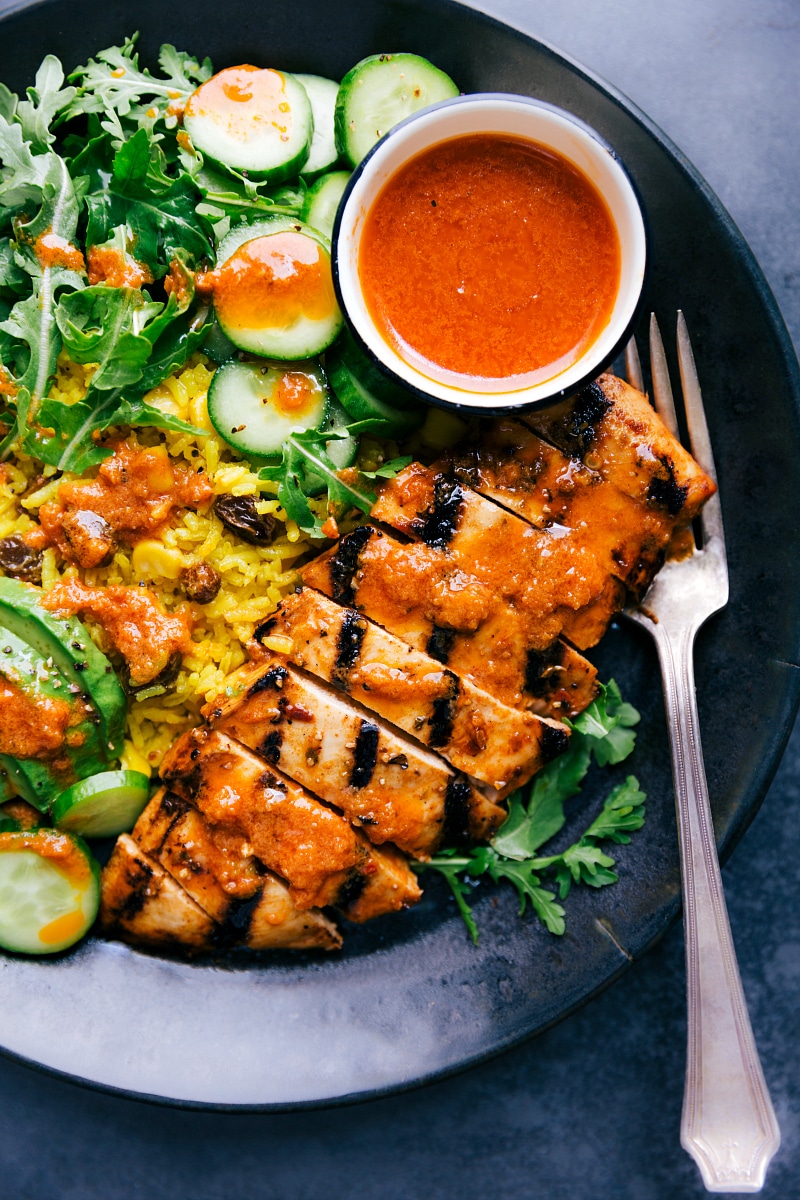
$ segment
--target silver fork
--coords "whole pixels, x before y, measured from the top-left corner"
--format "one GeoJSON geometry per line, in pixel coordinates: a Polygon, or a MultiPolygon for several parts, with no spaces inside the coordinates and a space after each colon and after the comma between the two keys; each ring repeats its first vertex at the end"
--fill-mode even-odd
{"type": "MultiPolygon", "coordinates": [[[[686,1081],[681,1126],[681,1145],[696,1161],[707,1189],[714,1192],[756,1192],[762,1188],[767,1167],[780,1143],[780,1132],[757,1052],[740,979],[721,880],[701,746],[694,681],[693,646],[697,630],[728,602],[728,576],[720,500],[718,493],[706,503],[701,515],[702,545],[682,560],[666,561],[640,605],[627,607],[625,615],[649,631],[656,644],[660,661],[671,748],[681,862],[686,955],[688,1022],[686,1081]]],[[[716,474],[694,358],[683,314],[679,312],[677,341],[681,382],[693,457],[716,483],[716,474]]],[[[678,428],[662,339],[653,313],[650,330],[651,369],[655,407],[677,438],[678,428]]],[[[625,354],[629,381],[643,392],[642,375],[634,339],[625,354]]]]}

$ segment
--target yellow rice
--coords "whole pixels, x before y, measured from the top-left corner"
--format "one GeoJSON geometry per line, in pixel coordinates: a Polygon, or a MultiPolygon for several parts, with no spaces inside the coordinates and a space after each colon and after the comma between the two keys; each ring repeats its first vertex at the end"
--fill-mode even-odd
{"type": "MultiPolygon", "coordinates": [[[[186,366],[145,397],[148,402],[207,432],[204,437],[149,428],[132,432],[141,445],[165,444],[172,459],[203,468],[215,494],[259,495],[258,512],[271,514],[283,524],[279,535],[270,546],[254,547],[233,536],[222,524],[209,504],[207,511],[180,510],[159,537],[137,551],[119,550],[108,567],[86,570],[57,563],[53,549],[44,551],[42,587],[47,591],[60,579],[77,577],[92,585],[143,584],[154,590],[169,611],[187,603],[177,581],[178,567],[202,561],[211,565],[222,579],[219,594],[209,605],[191,605],[194,617],[193,650],[185,656],[176,682],[165,694],[149,699],[131,699],[128,706],[126,764],[156,767],[172,740],[185,729],[198,723],[201,706],[225,689],[227,677],[248,658],[244,646],[257,624],[265,619],[300,579],[294,565],[316,544],[289,519],[276,498],[277,484],[259,482],[256,473],[215,434],[208,420],[206,394],[214,367],[202,354],[195,354],[186,366]]],[[[38,465],[23,455],[6,464],[6,483],[0,490],[0,538],[32,530],[37,509],[55,496],[64,476],[47,480],[56,473],[50,468],[43,469],[44,481],[23,499],[19,499],[36,477],[38,465]]],[[[71,404],[84,397],[93,367],[73,364],[62,355],[51,396],[71,404]]],[[[102,649],[109,650],[101,628],[90,625],[90,632],[102,649]]],[[[324,518],[325,500],[321,498],[311,503],[324,518]]]]}

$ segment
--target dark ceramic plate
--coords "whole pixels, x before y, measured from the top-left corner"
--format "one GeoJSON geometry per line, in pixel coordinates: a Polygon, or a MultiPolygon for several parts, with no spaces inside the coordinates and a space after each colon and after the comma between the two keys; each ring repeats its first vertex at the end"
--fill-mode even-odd
{"type": "MultiPolygon", "coordinates": [[[[335,957],[287,956],[185,965],[93,940],[55,962],[0,958],[0,1005],[4,1049],[21,1059],[94,1085],[181,1104],[256,1108],[287,1107],[362,1098],[419,1083],[488,1057],[565,1016],[630,965],[662,933],[679,908],[679,879],[668,751],[656,657],[644,634],[627,627],[609,632],[596,657],[605,678],[613,673],[644,714],[633,768],[649,796],[647,825],[619,855],[619,885],[570,897],[567,935],[556,940],[530,918],[518,919],[512,891],[481,886],[475,896],[482,943],[474,950],[444,888],[431,881],[417,910],[348,931],[344,953],[335,957]]],[[[650,301],[666,326],[682,306],[695,342],[719,470],[731,569],[731,603],[701,635],[697,649],[698,692],[715,826],[722,852],[729,852],[763,799],[797,707],[800,582],[797,505],[800,488],[800,380],[792,348],[768,288],[742,239],[707,187],[664,136],[624,100],[579,68],[524,35],[443,0],[294,0],[289,4],[253,5],[251,1],[139,0],[134,9],[119,0],[53,0],[18,10],[0,23],[0,77],[18,91],[30,82],[42,55],[55,51],[70,67],[139,26],[144,61],[154,62],[159,42],[169,41],[225,65],[248,60],[337,77],[368,52],[408,48],[429,56],[469,91],[510,91],[542,97],[589,121],[622,154],[641,191],[652,221],[654,270],[650,301]]],[[[605,782],[585,788],[585,805],[597,804],[605,782]]]]}

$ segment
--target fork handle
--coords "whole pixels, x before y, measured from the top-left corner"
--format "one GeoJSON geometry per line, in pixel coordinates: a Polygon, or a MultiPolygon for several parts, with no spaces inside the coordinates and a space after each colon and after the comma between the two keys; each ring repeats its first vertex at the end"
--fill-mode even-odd
{"type": "Polygon", "coordinates": [[[723,891],[705,775],[696,702],[693,662],[694,629],[670,630],[666,621],[653,626],[660,659],[670,737],[681,858],[687,978],[687,1064],[680,1142],[696,1162],[709,1192],[756,1192],[762,1188],[767,1167],[780,1143],[780,1133],[756,1048],[740,978],[723,891]]]}

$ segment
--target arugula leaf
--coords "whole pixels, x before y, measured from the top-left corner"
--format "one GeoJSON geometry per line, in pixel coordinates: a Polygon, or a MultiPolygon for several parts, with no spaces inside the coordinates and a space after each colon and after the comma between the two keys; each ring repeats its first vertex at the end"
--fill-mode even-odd
{"type": "Polygon", "coordinates": [[[16,263],[14,248],[11,238],[1,238],[0,243],[0,293],[13,293],[17,295],[28,290],[30,283],[28,275],[16,263]]]}
{"type": "MultiPolygon", "coordinates": [[[[86,239],[88,247],[105,243],[115,228],[126,226],[136,250],[136,259],[146,264],[156,274],[160,274],[171,259],[182,253],[196,260],[211,256],[212,252],[208,230],[203,218],[196,214],[196,193],[191,179],[185,174],[163,183],[150,172],[150,148],[145,131],[139,131],[115,154],[111,167],[111,178],[97,174],[94,188],[87,195],[88,224],[86,239]]],[[[74,159],[73,170],[81,170],[85,165],[74,159]]]]}
{"type": "Polygon", "coordinates": [[[214,323],[213,314],[209,308],[195,313],[187,312],[179,316],[155,341],[150,358],[144,369],[137,389],[144,395],[184,365],[195,351],[200,349],[214,323]]]}
{"type": "Polygon", "coordinates": [[[560,831],[565,821],[564,802],[578,793],[589,766],[590,752],[587,745],[578,740],[562,755],[545,766],[533,779],[527,806],[523,803],[521,791],[514,793],[509,802],[509,815],[493,840],[493,846],[506,857],[522,860],[529,857],[542,845],[560,831]]]}
{"type": "Polygon", "coordinates": [[[209,79],[214,69],[207,57],[201,64],[190,55],[177,51],[170,45],[162,46],[158,61],[166,76],[162,79],[152,76],[148,70],[140,70],[135,47],[136,33],[119,47],[112,47],[100,52],[84,66],[77,68],[70,76],[70,82],[78,83],[78,92],[65,114],[69,118],[80,114],[101,113],[101,126],[121,143],[126,135],[120,118],[146,118],[151,107],[158,117],[164,117],[170,104],[186,100],[199,84],[209,79]]]}
{"type": "Polygon", "coordinates": [[[158,57],[159,66],[164,74],[174,84],[181,81],[186,92],[191,93],[200,84],[207,81],[213,75],[213,66],[210,58],[206,56],[201,65],[195,57],[184,51],[178,51],[172,44],[163,44],[160,49],[158,57]]]}
{"type": "Polygon", "coordinates": [[[43,281],[43,286],[54,293],[58,287],[80,288],[84,283],[83,272],[59,263],[58,251],[73,251],[77,249],[77,236],[80,202],[75,186],[63,159],[53,153],[47,156],[49,164],[43,183],[40,208],[34,217],[27,221],[17,220],[15,228],[15,261],[33,277],[43,281]],[[52,253],[41,259],[37,243],[40,238],[47,238],[46,247],[52,253]]]}
{"type": "Polygon", "coordinates": [[[229,173],[223,174],[206,165],[202,154],[193,147],[191,151],[181,148],[179,152],[179,161],[203,197],[197,208],[197,213],[216,224],[225,218],[239,219],[272,214],[296,216],[300,213],[307,189],[302,178],[295,184],[283,184],[277,187],[249,179],[233,169],[229,173]]]}
{"type": "Polygon", "coordinates": [[[60,346],[60,338],[54,321],[45,311],[43,306],[46,299],[43,288],[38,283],[32,294],[16,303],[5,320],[0,325],[0,330],[8,334],[18,343],[24,343],[27,349],[25,367],[14,379],[15,385],[22,391],[28,390],[29,399],[42,400],[54,371],[60,346]]]}
{"type": "Polygon", "coordinates": [[[602,811],[586,832],[584,838],[610,840],[618,844],[626,844],[631,840],[627,833],[641,829],[645,818],[644,804],[647,796],[639,787],[638,780],[633,776],[628,776],[625,781],[613,789],[606,801],[602,811]]]}
{"type": "Polygon", "coordinates": [[[628,776],[625,781],[614,788],[607,798],[602,811],[579,840],[562,853],[548,858],[534,859],[531,864],[533,869],[555,868],[560,897],[566,898],[573,882],[580,882],[596,888],[615,883],[618,877],[610,868],[614,866],[614,859],[601,851],[597,843],[603,840],[609,840],[618,844],[627,844],[630,840],[628,832],[640,829],[644,823],[646,795],[639,788],[638,782],[634,776],[628,776]]]}
{"type": "Polygon", "coordinates": [[[112,453],[111,449],[95,440],[96,435],[112,426],[125,425],[143,425],[175,430],[198,436],[206,436],[206,432],[145,403],[140,397],[122,399],[118,390],[100,393],[99,403],[93,404],[85,400],[69,405],[50,399],[42,402],[37,423],[26,430],[22,444],[25,451],[40,460],[61,470],[81,474],[100,463],[112,453]]]}
{"type": "Polygon", "coordinates": [[[631,729],[640,721],[640,715],[634,707],[623,702],[617,683],[612,678],[607,685],[600,684],[600,694],[586,710],[577,717],[573,728],[591,740],[592,753],[599,766],[614,765],[622,761],[632,753],[635,743],[635,734],[631,729]]]}
{"type": "Polygon", "coordinates": [[[572,879],[596,888],[614,883],[619,878],[614,872],[608,869],[614,865],[614,859],[604,853],[599,847],[592,844],[576,843],[565,851],[562,857],[563,864],[570,872],[572,879]]]}
{"type": "Polygon", "coordinates": [[[371,479],[381,478],[384,479],[392,479],[412,461],[413,455],[399,457],[384,463],[374,471],[360,469],[360,473],[365,477],[371,479]]]}
{"type": "Polygon", "coordinates": [[[148,322],[162,312],[165,305],[147,301],[140,289],[95,285],[67,295],[60,302],[56,310],[56,319],[67,353],[76,363],[97,363],[98,367],[92,377],[92,388],[99,390],[118,388],[138,381],[152,350],[152,339],[148,335],[148,322]]]}
{"type": "Polygon", "coordinates": [[[0,118],[4,119],[6,122],[10,122],[16,114],[18,102],[18,96],[9,89],[4,83],[0,82],[0,118]]]}
{"type": "Polygon", "coordinates": [[[412,867],[418,871],[429,868],[435,870],[445,878],[452,892],[460,914],[471,936],[474,945],[478,945],[479,933],[468,899],[470,892],[468,885],[459,877],[460,873],[471,873],[472,856],[460,856],[454,851],[446,849],[426,863],[411,863],[412,867]]]}
{"type": "Polygon", "coordinates": [[[15,263],[31,276],[32,292],[14,305],[0,327],[16,343],[13,356],[19,372],[11,382],[16,390],[14,423],[3,441],[2,453],[6,454],[11,446],[23,437],[24,432],[36,418],[38,410],[50,386],[62,340],[55,321],[56,292],[64,288],[79,288],[83,286],[83,276],[63,265],[48,265],[37,256],[37,241],[46,234],[54,247],[72,248],[76,238],[79,212],[79,202],[65,163],[56,154],[45,155],[49,165],[42,189],[42,205],[35,217],[28,222],[16,224],[15,263]],[[20,343],[27,349],[25,354],[20,354],[20,343]]]}
{"type": "Polygon", "coordinates": [[[635,735],[630,728],[640,720],[637,710],[623,701],[615,681],[602,685],[596,701],[575,720],[569,750],[537,773],[526,800],[522,789],[509,799],[509,815],[490,845],[473,849],[468,856],[444,849],[427,863],[415,864],[415,870],[433,869],[446,876],[474,942],[478,940],[474,917],[467,901],[468,892],[459,875],[488,875],[493,881],[507,880],[518,890],[521,914],[529,901],[551,934],[564,934],[564,909],[542,883],[543,872],[553,876],[561,901],[566,898],[574,882],[597,888],[617,882],[613,858],[598,845],[603,841],[627,843],[631,832],[643,827],[645,795],[632,775],[611,790],[602,809],[577,842],[558,854],[539,857],[536,852],[559,832],[565,823],[564,803],[579,792],[593,756],[600,765],[615,763],[632,751],[635,735]]]}
{"type": "Polygon", "coordinates": [[[565,932],[564,910],[555,900],[555,895],[541,886],[540,877],[533,872],[531,861],[506,860],[492,847],[482,847],[473,851],[468,871],[470,875],[488,874],[496,883],[505,878],[515,886],[520,899],[519,914],[524,914],[528,900],[549,931],[560,936],[565,932]]]}
{"type": "Polygon", "coordinates": [[[28,99],[17,104],[16,115],[26,140],[37,150],[44,151],[54,142],[55,136],[50,127],[57,115],[67,108],[77,94],[77,90],[70,86],[62,88],[65,76],[60,60],[52,55],[46,55],[36,74],[34,86],[27,89],[28,99]]]}
{"type": "Polygon", "coordinates": [[[43,188],[55,155],[51,153],[35,154],[24,136],[21,126],[0,114],[0,167],[0,206],[9,211],[17,210],[27,205],[41,202],[43,188]]]}
{"type": "Polygon", "coordinates": [[[83,401],[70,405],[49,399],[42,400],[39,410],[39,420],[34,424],[26,422],[22,427],[22,447],[25,452],[51,466],[80,474],[97,465],[112,452],[92,441],[92,432],[100,427],[94,423],[115,411],[118,400],[116,393],[108,393],[105,404],[95,408],[83,401]]]}
{"type": "Polygon", "coordinates": [[[312,476],[323,481],[327,489],[329,506],[346,509],[355,507],[368,514],[376,499],[375,494],[356,485],[358,478],[357,471],[340,472],[327,453],[327,443],[338,438],[348,436],[359,427],[352,426],[341,429],[324,431],[314,430],[291,433],[284,443],[280,462],[263,467],[258,474],[260,479],[279,482],[278,499],[290,518],[312,536],[323,537],[322,524],[310,508],[307,497],[310,491],[309,482],[312,476]]]}
{"type": "Polygon", "coordinates": [[[519,895],[519,913],[523,916],[529,900],[537,915],[551,933],[560,936],[565,932],[564,909],[556,901],[555,894],[541,886],[540,877],[532,872],[530,863],[505,860],[491,847],[481,847],[473,850],[469,856],[459,855],[451,851],[444,851],[424,863],[411,864],[418,871],[434,869],[447,880],[474,944],[478,945],[479,931],[468,899],[470,892],[461,875],[476,877],[486,874],[495,882],[506,880],[513,884],[519,895]]]}
{"type": "Polygon", "coordinates": [[[140,396],[121,400],[118,406],[113,421],[108,423],[116,425],[147,426],[189,434],[195,437],[208,437],[208,430],[197,427],[144,401],[140,396]]]}

